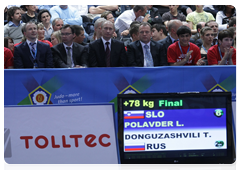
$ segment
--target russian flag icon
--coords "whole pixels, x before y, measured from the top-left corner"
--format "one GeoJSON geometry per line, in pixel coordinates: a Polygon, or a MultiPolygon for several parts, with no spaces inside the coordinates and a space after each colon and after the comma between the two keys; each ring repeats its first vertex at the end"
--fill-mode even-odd
{"type": "Polygon", "coordinates": [[[144,111],[138,110],[140,111],[124,111],[124,119],[144,119],[144,111]]]}
{"type": "Polygon", "coordinates": [[[145,145],[143,144],[125,144],[125,151],[144,151],[145,149],[145,145]]]}

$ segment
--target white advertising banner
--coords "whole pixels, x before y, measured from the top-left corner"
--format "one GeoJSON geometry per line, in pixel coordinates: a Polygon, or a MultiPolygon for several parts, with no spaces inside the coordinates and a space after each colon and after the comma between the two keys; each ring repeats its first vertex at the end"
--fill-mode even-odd
{"type": "Polygon", "coordinates": [[[12,164],[118,164],[118,158],[117,143],[115,134],[114,119],[113,104],[95,104],[91,105],[62,105],[24,106],[4,107],[4,157],[6,162],[12,164]]]}

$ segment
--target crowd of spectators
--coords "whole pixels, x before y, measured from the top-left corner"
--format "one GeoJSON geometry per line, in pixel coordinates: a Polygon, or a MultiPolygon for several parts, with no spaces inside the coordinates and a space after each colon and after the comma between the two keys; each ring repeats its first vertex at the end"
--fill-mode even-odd
{"type": "Polygon", "coordinates": [[[168,66],[199,65],[236,65],[236,10],[234,6],[230,5],[8,5],[4,10],[4,69],[41,68],[75,68],[98,67],[149,67],[168,66]]]}

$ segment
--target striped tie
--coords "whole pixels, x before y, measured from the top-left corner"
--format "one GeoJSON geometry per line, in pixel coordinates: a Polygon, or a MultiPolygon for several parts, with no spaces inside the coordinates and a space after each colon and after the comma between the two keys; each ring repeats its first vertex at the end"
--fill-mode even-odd
{"type": "Polygon", "coordinates": [[[33,55],[33,56],[35,60],[35,51],[36,53],[34,46],[36,43],[34,42],[33,44],[32,42],[30,43],[31,47],[31,51],[33,55]]]}

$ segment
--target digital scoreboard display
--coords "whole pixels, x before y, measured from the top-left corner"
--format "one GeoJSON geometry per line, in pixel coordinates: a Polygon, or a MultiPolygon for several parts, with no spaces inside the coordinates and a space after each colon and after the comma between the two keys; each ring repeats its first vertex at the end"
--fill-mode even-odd
{"type": "Polygon", "coordinates": [[[118,94],[118,132],[120,155],[121,163],[162,163],[166,164],[173,163],[233,163],[235,160],[235,152],[232,125],[231,91],[224,93],[172,93],[150,94],[118,94]]]}

